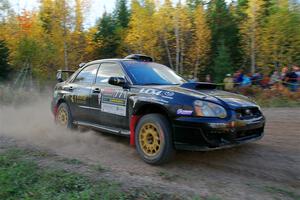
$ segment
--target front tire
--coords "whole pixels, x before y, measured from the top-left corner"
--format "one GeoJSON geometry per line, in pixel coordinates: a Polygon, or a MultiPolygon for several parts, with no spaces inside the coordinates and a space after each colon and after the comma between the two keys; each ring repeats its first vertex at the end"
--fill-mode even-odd
{"type": "Polygon", "coordinates": [[[73,119],[69,107],[66,103],[61,103],[58,108],[57,113],[55,119],[56,123],[61,126],[64,127],[71,129],[76,129],[76,127],[73,123],[73,119]]]}
{"type": "Polygon", "coordinates": [[[175,152],[173,146],[171,126],[168,120],[163,115],[159,114],[147,114],[140,119],[137,126],[135,130],[135,135],[136,147],[137,151],[140,156],[146,163],[156,165],[162,164],[168,162],[173,156],[175,152]]]}

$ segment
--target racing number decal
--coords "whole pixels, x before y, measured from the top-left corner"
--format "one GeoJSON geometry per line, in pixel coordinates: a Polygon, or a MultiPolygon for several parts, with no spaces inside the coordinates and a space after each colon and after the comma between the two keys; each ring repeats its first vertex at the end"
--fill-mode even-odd
{"type": "Polygon", "coordinates": [[[113,114],[122,116],[126,116],[127,95],[127,91],[110,89],[104,89],[103,91],[102,89],[101,102],[101,111],[113,114]]]}

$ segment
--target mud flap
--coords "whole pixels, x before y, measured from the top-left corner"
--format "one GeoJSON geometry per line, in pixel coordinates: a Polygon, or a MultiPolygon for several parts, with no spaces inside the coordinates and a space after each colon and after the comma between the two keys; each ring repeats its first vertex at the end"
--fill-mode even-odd
{"type": "Polygon", "coordinates": [[[142,116],[136,115],[132,115],[130,121],[130,144],[131,146],[135,146],[135,128],[137,123],[141,117],[142,116]]]}

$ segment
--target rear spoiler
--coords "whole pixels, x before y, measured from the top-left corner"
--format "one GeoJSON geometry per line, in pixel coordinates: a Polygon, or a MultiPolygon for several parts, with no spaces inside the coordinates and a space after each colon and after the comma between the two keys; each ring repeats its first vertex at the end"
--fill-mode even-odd
{"type": "Polygon", "coordinates": [[[56,78],[58,82],[63,82],[64,81],[63,74],[67,74],[67,78],[68,77],[74,73],[76,71],[74,70],[57,70],[56,78]]]}

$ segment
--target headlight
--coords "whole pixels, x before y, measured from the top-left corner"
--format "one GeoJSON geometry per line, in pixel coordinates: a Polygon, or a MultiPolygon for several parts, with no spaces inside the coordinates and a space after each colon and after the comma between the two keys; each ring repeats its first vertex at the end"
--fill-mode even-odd
{"type": "Polygon", "coordinates": [[[198,100],[197,99],[194,103],[194,107],[196,116],[207,117],[211,117],[226,118],[227,114],[226,110],[221,106],[216,104],[204,101],[198,100]]]}

